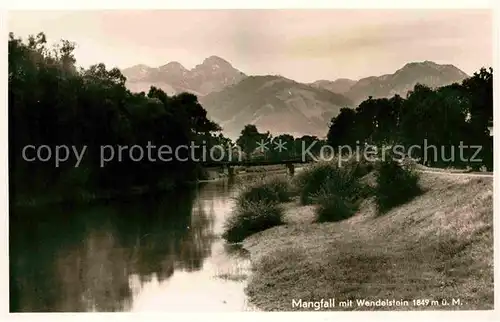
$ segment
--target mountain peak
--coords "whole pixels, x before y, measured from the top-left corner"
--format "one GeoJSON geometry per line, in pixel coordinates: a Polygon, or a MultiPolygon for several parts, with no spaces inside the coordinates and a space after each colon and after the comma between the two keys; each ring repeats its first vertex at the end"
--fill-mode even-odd
{"type": "Polygon", "coordinates": [[[428,70],[432,69],[436,72],[443,73],[449,73],[456,74],[463,78],[468,77],[468,75],[455,66],[451,64],[438,64],[432,61],[426,60],[421,62],[413,62],[405,64],[402,68],[397,71],[396,70],[396,74],[403,71],[411,73],[420,68],[425,68],[428,70]]]}
{"type": "Polygon", "coordinates": [[[438,70],[442,70],[448,68],[458,69],[457,67],[451,64],[439,64],[433,61],[427,60],[419,62],[411,62],[404,65],[400,70],[406,70],[414,68],[423,67],[432,68],[438,70]]]}
{"type": "Polygon", "coordinates": [[[206,58],[205,58],[202,64],[203,65],[223,65],[232,66],[229,62],[222,58],[218,56],[213,55],[206,58]]]}
{"type": "Polygon", "coordinates": [[[160,70],[165,71],[177,71],[186,72],[187,70],[183,65],[176,61],[173,61],[159,67],[160,70]]]}
{"type": "Polygon", "coordinates": [[[176,61],[171,61],[173,62],[170,62],[163,66],[173,68],[175,67],[176,68],[180,68],[185,69],[185,67],[183,65],[176,61]]]}
{"type": "Polygon", "coordinates": [[[163,84],[163,86],[170,86],[174,92],[191,92],[200,95],[205,95],[214,91],[218,91],[227,86],[235,84],[246,77],[246,75],[233,67],[229,62],[218,56],[213,55],[205,59],[202,63],[189,70],[177,61],[172,61],[157,68],[151,68],[146,66],[129,68],[123,70],[124,74],[127,78],[128,82],[142,83],[142,87],[152,84],[163,84]]]}
{"type": "Polygon", "coordinates": [[[433,88],[443,86],[462,81],[467,75],[455,66],[450,64],[446,65],[438,64],[432,61],[426,60],[424,61],[407,63],[393,74],[388,74],[376,77],[372,76],[361,79],[345,94],[358,104],[370,96],[376,98],[387,97],[391,97],[396,94],[402,96],[406,96],[408,92],[412,90],[417,83],[423,84],[433,88]]]}
{"type": "Polygon", "coordinates": [[[333,81],[327,80],[321,79],[323,80],[318,80],[311,84],[313,87],[326,89],[332,92],[342,94],[348,91],[356,82],[356,81],[350,79],[344,78],[339,78],[333,81]]]}
{"type": "Polygon", "coordinates": [[[143,64],[139,64],[132,66],[126,69],[141,70],[146,70],[151,68],[150,66],[143,64]]]}
{"type": "Polygon", "coordinates": [[[260,129],[268,130],[275,135],[285,133],[293,133],[297,135],[308,135],[325,136],[324,130],[331,118],[339,113],[341,107],[352,105],[351,101],[342,95],[303,84],[279,75],[252,75],[231,86],[226,87],[220,91],[215,91],[200,98],[200,102],[212,119],[222,126],[226,134],[231,137],[236,137],[245,124],[254,124],[260,129]]]}
{"type": "Polygon", "coordinates": [[[152,68],[144,64],[138,64],[122,70],[123,75],[129,80],[134,81],[140,80],[151,72],[152,68]]]}
{"type": "Polygon", "coordinates": [[[411,62],[404,65],[402,69],[404,69],[421,66],[425,66],[434,67],[439,65],[435,63],[435,62],[427,60],[419,62],[411,62]]]}

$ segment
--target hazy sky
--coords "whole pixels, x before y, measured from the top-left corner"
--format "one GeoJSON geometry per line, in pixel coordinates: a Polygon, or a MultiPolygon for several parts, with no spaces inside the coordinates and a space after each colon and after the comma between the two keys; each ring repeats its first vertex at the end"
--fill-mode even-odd
{"type": "Polygon", "coordinates": [[[98,62],[104,62],[107,66],[123,68],[140,63],[155,67],[177,60],[187,68],[191,68],[210,55],[217,55],[231,62],[233,66],[248,74],[278,74],[303,82],[344,77],[354,79],[393,72],[408,62],[430,60],[440,63],[454,64],[470,75],[483,66],[492,66],[492,11],[483,10],[285,10],[149,11],[9,12],[9,30],[20,36],[24,36],[44,31],[51,43],[63,38],[77,43],[76,57],[78,64],[85,67],[98,62]]]}

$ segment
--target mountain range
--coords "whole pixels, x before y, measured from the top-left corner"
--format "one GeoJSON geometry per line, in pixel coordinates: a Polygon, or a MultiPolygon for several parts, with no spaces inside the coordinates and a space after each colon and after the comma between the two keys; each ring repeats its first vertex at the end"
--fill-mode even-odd
{"type": "Polygon", "coordinates": [[[331,118],[337,115],[342,107],[353,105],[351,100],[344,96],[324,89],[319,89],[279,76],[249,76],[237,84],[199,98],[200,102],[207,110],[209,115],[220,124],[229,137],[236,137],[245,124],[255,124],[259,130],[264,131],[269,130],[272,134],[287,133],[296,136],[301,136],[305,134],[323,135],[331,118]]]}
{"type": "Polygon", "coordinates": [[[360,79],[353,84],[344,94],[353,100],[353,102],[357,105],[366,99],[370,96],[376,98],[387,97],[391,97],[397,94],[405,98],[408,91],[412,90],[417,83],[429,86],[433,88],[448,85],[456,82],[460,82],[469,76],[453,65],[442,65],[429,61],[423,62],[415,62],[407,64],[392,74],[388,74],[376,77],[374,76],[360,79]]]}
{"type": "Polygon", "coordinates": [[[190,92],[200,96],[208,94],[212,92],[222,90],[224,87],[235,84],[246,77],[246,75],[233,67],[228,61],[216,56],[212,56],[207,58],[200,64],[189,70],[177,62],[170,62],[165,65],[155,68],[144,65],[138,65],[122,70],[123,75],[127,78],[126,86],[132,91],[139,92],[143,91],[147,93],[151,85],[163,90],[170,95],[182,92],[190,92]]]}
{"type": "Polygon", "coordinates": [[[250,76],[245,74],[232,66],[228,61],[216,56],[210,56],[189,71],[178,62],[171,62],[165,65],[155,68],[144,65],[137,65],[121,71],[127,79],[126,86],[133,92],[147,92],[151,85],[160,88],[170,95],[182,92],[189,92],[197,95],[200,102],[207,111],[209,117],[222,126],[224,134],[233,139],[237,137],[245,124],[255,124],[260,131],[269,131],[273,134],[289,133],[295,136],[314,135],[321,137],[326,135],[331,118],[337,115],[342,107],[355,107],[370,96],[374,98],[391,97],[396,94],[404,96],[418,83],[434,87],[443,86],[466,79],[468,75],[453,65],[442,65],[429,61],[408,63],[393,73],[379,76],[372,76],[356,80],[343,78],[334,80],[319,80],[312,83],[302,83],[277,75],[250,76]]]}

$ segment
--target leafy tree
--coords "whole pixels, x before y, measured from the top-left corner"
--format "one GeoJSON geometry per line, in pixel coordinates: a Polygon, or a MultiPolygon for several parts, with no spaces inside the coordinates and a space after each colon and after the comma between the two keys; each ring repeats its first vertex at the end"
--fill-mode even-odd
{"type": "Polygon", "coordinates": [[[342,108],[339,113],[336,117],[332,118],[327,136],[327,143],[333,147],[338,147],[344,145],[353,145],[355,141],[355,130],[356,111],[350,108],[342,108]]]}
{"type": "Polygon", "coordinates": [[[259,146],[260,143],[264,144],[267,143],[268,145],[271,139],[271,136],[269,132],[264,133],[260,133],[255,125],[249,124],[243,128],[239,137],[236,142],[238,146],[240,146],[242,150],[248,158],[259,146]]]}
{"type": "Polygon", "coordinates": [[[192,141],[212,137],[212,133],[220,130],[219,126],[208,119],[207,114],[194,95],[185,93],[169,97],[161,90],[153,87],[149,90],[148,95],[131,93],[125,86],[126,79],[117,68],[108,69],[104,64],[98,63],[86,69],[77,69],[73,53],[75,46],[72,42],[64,40],[52,48],[48,48],[45,35],[41,33],[24,41],[10,33],[8,43],[9,83],[9,165],[11,176],[12,196],[44,194],[53,191],[77,191],[108,189],[128,190],[132,187],[146,185],[153,188],[166,181],[180,184],[195,174],[196,164],[172,159],[166,163],[153,156],[151,161],[146,155],[138,159],[132,159],[127,149],[119,161],[117,156],[103,168],[100,163],[102,146],[111,146],[118,150],[118,146],[130,148],[138,144],[145,152],[149,142],[152,146],[168,145],[173,150],[182,145],[189,146],[192,141]],[[82,163],[76,169],[73,162],[66,162],[55,168],[53,163],[40,161],[28,162],[22,158],[23,147],[46,145],[53,150],[58,146],[74,146],[80,149],[87,147],[82,163]]]}
{"type": "Polygon", "coordinates": [[[297,156],[301,159],[310,159],[309,154],[305,151],[309,151],[314,156],[318,156],[320,151],[323,145],[324,146],[326,142],[322,140],[315,136],[305,135],[299,138],[296,138],[294,143],[297,156]]]}
{"type": "Polygon", "coordinates": [[[291,159],[297,157],[300,152],[295,149],[295,141],[294,137],[288,134],[283,134],[272,138],[270,145],[270,153],[272,158],[282,160],[291,159]]]}
{"type": "Polygon", "coordinates": [[[484,68],[459,84],[457,83],[434,89],[424,85],[418,84],[408,94],[405,99],[397,95],[391,98],[374,99],[370,97],[359,105],[355,110],[349,109],[342,109],[339,115],[332,119],[327,138],[329,144],[333,146],[346,145],[354,146],[356,140],[378,145],[388,145],[401,144],[408,148],[415,145],[421,148],[412,150],[412,157],[419,158],[427,155],[427,161],[431,161],[440,166],[467,166],[477,167],[484,165],[491,169],[493,164],[492,154],[493,148],[492,141],[488,127],[493,123],[493,100],[492,69],[487,70],[484,68]],[[460,144],[471,146],[476,145],[482,146],[482,151],[479,157],[483,159],[483,164],[472,163],[470,159],[475,151],[470,150],[464,155],[469,161],[461,160],[458,151],[460,144]],[[425,153],[425,145],[429,147],[425,153]],[[453,156],[452,149],[456,150],[453,156]]]}

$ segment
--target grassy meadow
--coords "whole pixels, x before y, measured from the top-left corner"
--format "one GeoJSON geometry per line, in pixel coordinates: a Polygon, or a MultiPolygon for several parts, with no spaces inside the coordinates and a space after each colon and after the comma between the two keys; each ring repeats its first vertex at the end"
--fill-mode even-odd
{"type": "Polygon", "coordinates": [[[298,310],[292,307],[292,298],[313,301],[330,298],[340,300],[415,299],[444,300],[461,299],[461,306],[377,307],[352,307],[348,310],[489,309],[493,306],[493,208],[492,179],[448,173],[421,173],[410,167],[400,166],[390,162],[367,164],[351,161],[340,167],[334,162],[320,162],[305,168],[292,178],[283,176],[262,178],[241,188],[232,217],[227,221],[225,238],[232,242],[243,242],[243,246],[251,253],[254,272],[246,290],[253,304],[264,310],[298,310]]]}

